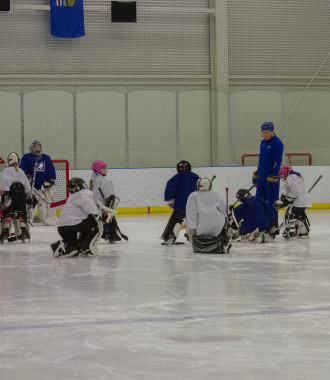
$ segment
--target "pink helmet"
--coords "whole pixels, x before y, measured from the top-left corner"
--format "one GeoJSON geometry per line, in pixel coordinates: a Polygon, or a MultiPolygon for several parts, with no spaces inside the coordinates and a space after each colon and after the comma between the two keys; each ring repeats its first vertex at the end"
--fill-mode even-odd
{"type": "Polygon", "coordinates": [[[92,165],[92,170],[95,172],[104,176],[107,174],[107,164],[105,162],[97,160],[98,161],[94,161],[92,165]]]}
{"type": "Polygon", "coordinates": [[[287,165],[284,165],[280,168],[279,175],[282,179],[283,178],[287,178],[287,177],[292,170],[293,170],[291,166],[287,165]]]}

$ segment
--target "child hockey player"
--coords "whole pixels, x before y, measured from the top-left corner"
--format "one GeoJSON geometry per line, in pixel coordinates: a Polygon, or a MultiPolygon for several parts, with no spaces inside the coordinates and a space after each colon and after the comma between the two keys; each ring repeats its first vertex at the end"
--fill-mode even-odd
{"type": "Polygon", "coordinates": [[[1,196],[1,207],[3,215],[2,231],[0,239],[2,243],[9,238],[12,223],[14,223],[16,237],[25,242],[26,239],[30,239],[29,228],[27,221],[26,209],[27,201],[30,202],[30,184],[24,172],[18,167],[20,159],[17,153],[11,151],[6,158],[6,168],[2,171],[1,186],[2,193],[1,196]]]}
{"type": "MultiPolygon", "coordinates": [[[[20,163],[20,167],[25,173],[29,179],[32,186],[42,194],[49,202],[53,202],[54,198],[52,188],[55,185],[56,175],[55,169],[50,156],[42,153],[42,148],[41,144],[38,140],[34,140],[29,147],[30,153],[24,154],[20,163]]],[[[44,202],[40,201],[37,206],[40,222],[46,225],[56,225],[57,223],[56,208],[49,208],[44,202]]],[[[34,214],[33,213],[32,219],[33,221],[34,214]]]]}
{"type": "Polygon", "coordinates": [[[282,236],[287,239],[299,237],[309,237],[310,226],[309,221],[305,212],[305,209],[311,207],[310,198],[306,188],[301,174],[293,171],[292,167],[285,165],[281,167],[279,174],[284,184],[284,191],[280,199],[276,201],[274,205],[277,209],[288,206],[286,209],[284,217],[284,229],[282,233],[282,236]]]}
{"type": "Polygon", "coordinates": [[[67,258],[77,256],[79,252],[86,256],[97,254],[97,245],[101,234],[103,230],[102,226],[104,222],[108,222],[112,215],[117,212],[108,209],[103,214],[93,200],[93,192],[88,189],[85,181],[80,178],[73,178],[68,181],[68,189],[71,194],[61,212],[58,223],[58,234],[64,239],[51,244],[54,257],[58,258],[67,258]],[[98,221],[102,222],[99,225],[98,221]]]}
{"type": "MultiPolygon", "coordinates": [[[[99,201],[107,207],[115,210],[119,202],[119,198],[114,195],[114,190],[113,183],[106,177],[107,173],[107,166],[105,162],[97,160],[93,162],[92,167],[93,172],[91,176],[90,183],[90,188],[93,192],[95,202],[99,201]]],[[[114,243],[121,240],[120,234],[126,240],[128,240],[127,236],[121,233],[117,221],[115,217],[113,217],[110,223],[104,225],[103,238],[110,243],[114,243]]]]}
{"type": "Polygon", "coordinates": [[[197,190],[189,195],[186,206],[187,228],[187,234],[192,242],[193,250],[195,252],[206,253],[225,253],[224,247],[226,246],[226,252],[229,252],[230,247],[224,226],[226,221],[226,206],[223,200],[221,200],[219,194],[212,190],[212,181],[205,177],[200,177],[197,182],[197,190]]]}
{"type": "Polygon", "coordinates": [[[263,243],[273,241],[273,237],[268,233],[269,229],[275,220],[275,215],[272,210],[272,209],[265,200],[256,196],[251,196],[249,190],[245,189],[239,189],[236,194],[236,198],[242,203],[234,209],[231,208],[231,212],[233,212],[230,235],[237,237],[241,236],[243,240],[247,240],[250,242],[263,243]],[[232,229],[237,229],[236,233],[232,229]]]}
{"type": "Polygon", "coordinates": [[[177,165],[177,174],[168,181],[165,190],[164,199],[168,206],[174,210],[163,233],[161,238],[165,242],[162,244],[170,245],[175,244],[175,241],[179,235],[186,215],[186,203],[190,194],[195,191],[197,181],[200,177],[191,171],[191,164],[186,161],[180,161],[177,165]]]}

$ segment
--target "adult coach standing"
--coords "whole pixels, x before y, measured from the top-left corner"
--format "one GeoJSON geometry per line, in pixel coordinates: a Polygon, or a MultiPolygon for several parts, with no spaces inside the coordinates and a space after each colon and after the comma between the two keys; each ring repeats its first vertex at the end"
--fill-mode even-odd
{"type": "Polygon", "coordinates": [[[263,139],[260,145],[260,151],[258,167],[257,171],[253,172],[252,180],[256,187],[256,196],[262,198],[267,201],[277,216],[278,214],[277,210],[273,207],[274,202],[278,199],[279,195],[280,184],[279,171],[281,167],[284,146],[281,140],[275,135],[273,122],[264,122],[261,126],[261,131],[263,139]]]}

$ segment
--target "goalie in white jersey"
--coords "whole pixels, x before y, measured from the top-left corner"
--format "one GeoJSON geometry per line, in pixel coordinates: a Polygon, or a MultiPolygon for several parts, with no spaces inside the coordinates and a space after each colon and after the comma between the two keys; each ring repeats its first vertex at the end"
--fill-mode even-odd
{"type": "Polygon", "coordinates": [[[287,207],[284,217],[284,230],[281,235],[286,239],[301,237],[309,237],[310,226],[309,221],[305,212],[305,209],[312,206],[309,195],[304,183],[302,175],[300,173],[293,171],[292,167],[287,165],[283,165],[280,170],[279,173],[281,179],[284,183],[284,191],[280,199],[275,202],[274,207],[278,208],[287,207]]]}
{"type": "Polygon", "coordinates": [[[194,252],[209,253],[225,253],[223,249],[227,246],[226,251],[229,252],[230,247],[230,243],[225,230],[226,218],[227,212],[225,202],[222,200],[217,192],[212,190],[212,181],[205,177],[200,177],[197,182],[197,191],[190,194],[187,201],[186,209],[187,225],[188,223],[187,233],[193,245],[194,252]]]}
{"type": "MultiPolygon", "coordinates": [[[[54,257],[71,257],[76,256],[81,252],[84,256],[97,254],[97,246],[100,237],[103,231],[103,223],[109,222],[110,218],[117,212],[104,208],[104,213],[101,207],[98,207],[93,198],[93,192],[88,189],[85,181],[80,178],[72,178],[68,183],[68,189],[71,194],[61,212],[57,226],[59,235],[64,239],[51,244],[54,257]]],[[[103,204],[99,203],[100,206],[103,204]]]]}
{"type": "Polygon", "coordinates": [[[16,237],[21,239],[24,243],[25,239],[30,239],[29,229],[26,212],[27,202],[30,203],[31,197],[30,191],[31,187],[29,182],[23,170],[19,168],[20,159],[17,153],[12,152],[7,155],[6,162],[6,167],[1,174],[1,188],[2,192],[1,201],[1,207],[3,215],[2,230],[0,238],[1,242],[9,238],[12,223],[17,219],[18,224],[15,228],[16,237]]]}
{"type": "MultiPolygon", "coordinates": [[[[92,167],[93,172],[90,179],[90,188],[93,192],[94,200],[95,202],[99,201],[107,207],[115,210],[120,200],[119,198],[115,196],[113,182],[107,178],[107,165],[104,161],[97,160],[93,162],[92,167]]],[[[118,223],[115,217],[113,217],[110,223],[104,224],[104,231],[102,236],[106,241],[110,243],[114,243],[121,240],[120,234],[126,240],[128,240],[127,236],[122,234],[118,226],[118,223]]]]}

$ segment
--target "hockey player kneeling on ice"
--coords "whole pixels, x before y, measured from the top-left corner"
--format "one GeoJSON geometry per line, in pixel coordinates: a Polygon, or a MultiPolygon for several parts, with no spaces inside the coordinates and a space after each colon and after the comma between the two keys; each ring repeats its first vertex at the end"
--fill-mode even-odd
{"type": "Polygon", "coordinates": [[[273,212],[272,209],[264,199],[251,195],[247,189],[239,189],[236,194],[236,198],[242,203],[233,210],[234,216],[236,225],[230,227],[237,228],[238,233],[235,237],[239,237],[250,242],[263,243],[274,241],[274,238],[269,233],[270,227],[274,224],[277,217],[273,212]]]}
{"type": "Polygon", "coordinates": [[[186,208],[187,199],[191,193],[195,191],[196,187],[196,183],[199,177],[199,176],[191,171],[191,164],[186,161],[180,161],[177,165],[177,174],[175,175],[167,182],[165,190],[164,199],[170,209],[174,209],[161,237],[165,241],[161,244],[170,245],[174,245],[181,230],[185,224],[186,208]]]}
{"type": "Polygon", "coordinates": [[[1,187],[2,193],[0,206],[3,214],[2,223],[2,230],[0,238],[2,244],[6,240],[11,241],[19,239],[23,241],[30,239],[29,226],[27,222],[26,207],[31,200],[30,193],[30,184],[24,172],[18,167],[20,159],[17,153],[11,151],[6,158],[6,167],[2,173],[1,187]],[[12,225],[14,226],[15,232],[15,237],[11,240],[10,235],[12,225]]]}
{"type": "MultiPolygon", "coordinates": [[[[55,185],[56,175],[55,169],[50,156],[42,153],[42,147],[40,141],[34,140],[29,147],[30,153],[24,154],[21,161],[20,166],[30,180],[31,185],[44,197],[51,203],[54,202],[53,186],[55,185]]],[[[40,200],[37,206],[39,218],[44,225],[55,226],[57,223],[56,209],[46,205],[46,203],[40,200]]],[[[31,217],[31,222],[33,221],[35,210],[34,208],[31,217]]]]}
{"type": "Polygon", "coordinates": [[[68,188],[70,195],[60,215],[58,223],[58,234],[64,239],[51,244],[54,257],[59,258],[67,258],[79,255],[81,252],[84,256],[97,254],[97,246],[103,230],[103,223],[107,223],[116,212],[105,207],[99,202],[99,208],[93,199],[93,192],[88,189],[85,181],[80,178],[73,178],[68,181],[68,188]]]}
{"type": "MultiPolygon", "coordinates": [[[[111,209],[116,209],[120,199],[114,195],[114,190],[113,183],[107,177],[107,166],[105,162],[97,160],[93,162],[92,167],[93,172],[91,176],[90,183],[90,188],[93,192],[94,200],[95,202],[99,201],[107,207],[111,209]]],[[[121,233],[116,218],[113,216],[112,220],[108,223],[103,226],[104,230],[102,236],[106,241],[110,243],[114,243],[121,240],[120,234],[125,240],[128,240],[127,236],[121,233]]]]}
{"type": "Polygon", "coordinates": [[[211,180],[205,177],[200,177],[197,182],[197,188],[195,192],[191,193],[188,198],[186,207],[187,227],[187,235],[192,243],[193,251],[197,253],[225,253],[229,252],[231,245],[230,240],[227,236],[225,227],[226,217],[226,205],[217,192],[212,190],[212,184],[211,180]]]}
{"type": "Polygon", "coordinates": [[[284,183],[284,192],[281,196],[280,199],[275,202],[274,207],[278,209],[286,207],[284,215],[283,229],[282,236],[286,239],[301,237],[309,237],[310,224],[304,209],[312,207],[309,195],[304,183],[302,175],[300,173],[293,171],[292,167],[285,165],[281,167],[279,174],[281,179],[284,183]]]}

